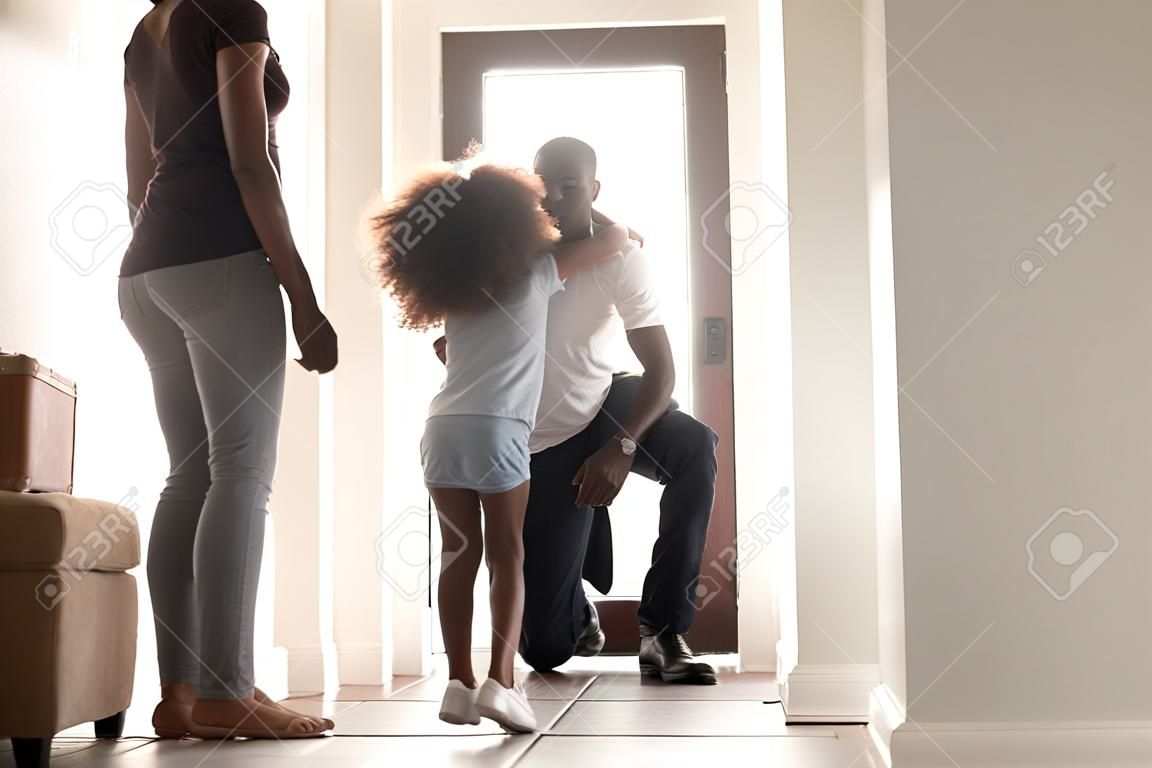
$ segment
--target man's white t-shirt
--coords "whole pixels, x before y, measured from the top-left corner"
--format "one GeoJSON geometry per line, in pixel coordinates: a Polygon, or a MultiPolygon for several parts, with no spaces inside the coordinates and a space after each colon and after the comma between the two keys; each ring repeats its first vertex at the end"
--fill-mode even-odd
{"type": "Polygon", "coordinates": [[[565,288],[558,276],[555,260],[551,254],[544,254],[529,274],[504,297],[485,310],[461,315],[448,315],[445,322],[447,380],[429,407],[429,417],[449,415],[485,415],[519,419],[532,427],[536,412],[545,361],[544,328],[549,309],[549,297],[565,288]]]}
{"type": "Polygon", "coordinates": [[[637,242],[630,241],[619,254],[589,269],[568,277],[564,282],[564,291],[551,297],[548,313],[543,384],[535,426],[529,441],[529,451],[535,453],[557,445],[582,431],[596,415],[608,394],[615,370],[608,353],[621,321],[624,331],[663,324],[648,262],[637,242]]]}

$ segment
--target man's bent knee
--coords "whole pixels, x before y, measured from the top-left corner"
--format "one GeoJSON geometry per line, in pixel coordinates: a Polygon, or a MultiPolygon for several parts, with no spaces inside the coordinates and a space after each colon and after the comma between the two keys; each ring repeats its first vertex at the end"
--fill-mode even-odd
{"type": "Polygon", "coordinates": [[[520,655],[528,665],[538,672],[549,672],[567,662],[573,657],[575,649],[575,642],[559,642],[555,639],[543,638],[531,643],[521,642],[520,655]]]}

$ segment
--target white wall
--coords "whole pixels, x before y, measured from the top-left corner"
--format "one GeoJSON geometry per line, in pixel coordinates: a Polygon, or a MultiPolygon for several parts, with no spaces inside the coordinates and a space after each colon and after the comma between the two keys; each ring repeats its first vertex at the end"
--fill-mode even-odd
{"type": "Polygon", "coordinates": [[[782,658],[781,678],[789,678],[783,691],[790,720],[860,720],[867,713],[868,693],[878,676],[875,507],[870,304],[865,181],[861,20],[854,4],[838,0],[799,0],[784,3],[784,40],[787,92],[789,204],[795,217],[790,229],[795,461],[797,632],[792,658],[782,658]]]}
{"type": "Polygon", "coordinates": [[[884,0],[865,0],[862,11],[865,21],[862,29],[865,102],[868,233],[871,290],[876,512],[877,530],[877,615],[881,687],[874,694],[871,722],[903,721],[907,701],[905,654],[903,546],[900,498],[899,397],[897,378],[891,210],[887,84],[887,47],[882,36],[872,30],[884,30],[884,0]]]}
{"type": "Polygon", "coordinates": [[[0,189],[0,347],[41,357],[42,362],[79,381],[76,491],[117,499],[135,485],[142,493],[155,490],[166,472],[167,456],[153,449],[160,434],[151,407],[151,386],[140,353],[121,323],[117,303],[117,276],[122,249],[113,248],[130,234],[127,207],[116,191],[124,187],[122,51],[136,20],[134,4],[125,0],[97,10],[82,2],[39,3],[30,0],[4,4],[0,18],[0,63],[11,76],[0,82],[0,98],[6,109],[2,153],[4,182],[0,189]],[[87,207],[79,222],[99,228],[102,212],[108,215],[107,259],[92,262],[96,249],[75,235],[74,211],[87,207]],[[51,246],[53,221],[59,225],[61,253],[51,246]],[[76,192],[76,206],[61,207],[76,192]]]}
{"type": "MultiPolygon", "coordinates": [[[[745,356],[734,361],[734,379],[763,383],[763,396],[750,387],[736,387],[735,412],[752,414],[773,438],[760,447],[760,465],[777,468],[768,481],[787,480],[777,491],[779,501],[769,502],[772,513],[783,514],[788,524],[767,549],[767,563],[744,573],[743,593],[762,589],[765,597],[761,604],[772,619],[776,646],[771,653],[755,654],[756,664],[772,659],[779,678],[783,680],[795,665],[797,637],[796,575],[795,478],[793,398],[790,235],[786,232],[765,255],[766,274],[755,281],[734,281],[734,293],[742,306],[753,306],[759,297],[769,309],[761,318],[749,317],[753,328],[759,322],[769,329],[762,354],[754,354],[747,346],[745,356]]],[[[789,168],[784,16],[783,0],[758,0],[761,111],[760,156],[763,184],[782,200],[789,202],[789,168]]],[[[749,435],[738,436],[737,453],[753,449],[749,435]]],[[[754,470],[746,463],[738,465],[738,472],[754,470]]]]}
{"type": "MultiPolygon", "coordinates": [[[[1142,724],[1144,735],[1103,738],[1093,763],[1115,765],[1151,759],[1152,609],[1148,547],[1152,532],[1149,500],[1152,358],[1146,353],[1150,323],[1147,213],[1152,203],[1152,108],[1139,86],[1152,64],[1146,31],[1152,23],[1152,7],[1140,3],[968,2],[941,24],[955,4],[947,0],[887,1],[888,86],[898,380],[904,386],[899,408],[908,715],[893,744],[897,764],[950,764],[919,735],[923,727],[948,749],[964,741],[937,723],[1044,724],[1053,730],[1029,743],[1056,753],[1088,725],[1142,724]],[[1109,550],[1113,531],[1119,548],[1066,599],[1056,599],[1030,571],[1026,545],[1063,508],[1092,511],[1101,523],[1065,515],[1055,518],[1059,530],[1076,529],[1090,552],[1109,550]],[[1108,169],[1114,200],[1055,258],[1035,241],[1055,221],[1081,218],[1065,210],[1108,169]],[[1039,252],[1048,263],[1027,286],[1015,261],[1027,248],[1039,252]],[[927,42],[901,67],[898,52],[908,53],[940,23],[927,42]],[[935,759],[916,763],[919,747],[935,759]]],[[[1050,585],[1060,592],[1075,566],[1060,566],[1043,540],[1035,559],[1050,585]]],[[[1056,754],[1048,764],[1072,764],[1075,756],[1056,754]]]]}
{"type": "MultiPolygon", "coordinates": [[[[0,67],[9,74],[0,84],[6,119],[0,144],[0,167],[5,181],[0,187],[0,348],[32,355],[79,383],[74,493],[115,502],[137,490],[128,507],[135,506],[143,537],[150,529],[152,513],[167,472],[167,458],[152,404],[151,383],[142,356],[120,321],[117,305],[117,276],[129,215],[117,189],[124,188],[122,54],[141,6],[124,0],[99,7],[77,0],[47,4],[25,0],[0,5],[0,67]],[[86,222],[100,230],[100,211],[108,213],[108,258],[91,262],[93,249],[74,236],[71,211],[52,215],[76,191],[79,206],[94,206],[86,222]],[[52,220],[59,222],[63,255],[50,246],[52,220]]],[[[134,572],[141,587],[137,695],[152,696],[157,685],[150,603],[142,567],[134,572]]]]}
{"type": "Polygon", "coordinates": [[[380,684],[392,673],[391,592],[379,576],[375,542],[388,522],[393,498],[385,493],[389,450],[394,439],[391,415],[401,404],[385,398],[386,381],[394,375],[388,348],[383,345],[378,299],[360,270],[359,227],[363,206],[383,184],[384,78],[388,77],[382,44],[391,4],[373,0],[327,0],[327,116],[325,144],[327,163],[327,309],[341,339],[341,363],[334,376],[331,446],[333,502],[336,513],[332,555],[335,562],[334,590],[335,636],[340,656],[340,676],[343,683],[380,684]]]}
{"type": "MultiPolygon", "coordinates": [[[[645,24],[724,21],[727,30],[729,65],[730,175],[734,182],[770,185],[780,197],[786,197],[782,91],[778,83],[762,85],[762,72],[783,80],[778,50],[761,54],[759,12],[765,7],[779,16],[779,0],[756,4],[746,0],[653,0],[630,9],[609,0],[590,2],[452,2],[420,3],[407,0],[394,5],[395,138],[393,175],[400,178],[441,156],[439,104],[441,28],[506,28],[514,26],[645,24]],[[778,140],[765,145],[765,134],[778,140]]],[[[781,487],[792,488],[790,402],[790,346],[788,337],[787,246],[786,238],[733,281],[734,306],[733,333],[736,376],[735,406],[740,427],[736,435],[737,521],[740,528],[765,508],[781,487]]],[[[389,496],[403,504],[405,499],[424,499],[415,447],[422,429],[423,411],[400,403],[408,391],[434,391],[440,380],[439,363],[428,353],[429,340],[387,328],[384,345],[407,376],[387,383],[385,400],[399,403],[395,413],[390,413],[389,496]]],[[[740,585],[740,629],[742,662],[749,669],[775,670],[779,619],[774,590],[774,551],[788,542],[782,540],[745,566],[740,585]]],[[[402,654],[415,660],[430,628],[421,605],[397,601],[397,672],[402,654]]],[[[767,21],[764,28],[779,42],[778,22],[767,21]]],[[[766,202],[754,195],[746,203],[760,211],[766,202]]]]}
{"type": "MultiPolygon", "coordinates": [[[[285,564],[264,587],[275,595],[271,619],[276,647],[283,649],[287,693],[316,693],[335,684],[336,660],[334,645],[332,540],[335,521],[331,477],[333,376],[318,377],[289,361],[274,498],[282,512],[276,516],[275,559],[285,564]]],[[[285,194],[295,239],[322,304],[326,293],[325,179],[327,147],[325,60],[325,0],[263,0],[269,15],[270,33],[292,87],[290,105],[277,123],[285,194]]]]}
{"type": "Polygon", "coordinates": [[[392,618],[393,593],[381,571],[377,542],[395,516],[393,493],[384,493],[394,468],[389,463],[393,421],[407,409],[406,402],[384,398],[386,372],[396,363],[383,342],[379,300],[362,269],[361,215],[383,181],[385,120],[391,103],[385,92],[390,75],[386,41],[391,6],[374,0],[313,0],[306,6],[280,0],[268,5],[270,15],[309,25],[308,50],[300,52],[299,70],[309,72],[312,87],[307,101],[296,106],[307,114],[307,127],[296,135],[297,146],[287,148],[307,163],[307,197],[298,217],[308,224],[307,248],[300,244],[325,310],[340,338],[340,363],[333,373],[318,380],[292,371],[283,431],[303,438],[281,462],[280,490],[296,500],[293,517],[282,525],[276,546],[280,560],[293,565],[280,576],[276,601],[277,642],[288,650],[289,682],[293,694],[331,692],[337,684],[379,684],[388,681],[393,671],[392,618]]]}

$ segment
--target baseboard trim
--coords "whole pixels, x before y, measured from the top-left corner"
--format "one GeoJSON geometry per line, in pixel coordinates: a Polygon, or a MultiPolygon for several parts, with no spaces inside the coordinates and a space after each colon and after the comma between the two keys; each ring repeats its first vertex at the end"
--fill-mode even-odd
{"type": "Polygon", "coordinates": [[[254,666],[255,677],[263,691],[274,699],[281,699],[289,696],[289,653],[286,648],[279,646],[271,646],[261,649],[256,655],[254,666]]]}
{"type": "Polygon", "coordinates": [[[776,644],[775,648],[777,663],[775,671],[778,680],[782,681],[787,680],[792,671],[797,666],[795,646],[781,638],[776,644]]]}
{"type": "Polygon", "coordinates": [[[356,644],[340,643],[337,647],[337,657],[340,685],[382,685],[390,681],[392,676],[392,657],[391,648],[378,643],[360,643],[356,644]]]}
{"type": "Polygon", "coordinates": [[[879,683],[879,665],[813,665],[797,664],[780,686],[781,696],[788,724],[859,724],[868,722],[871,690],[879,683]]]}
{"type": "Polygon", "coordinates": [[[1042,766],[1046,768],[1082,768],[1089,765],[1113,768],[1145,767],[1152,764],[1152,722],[1018,722],[922,723],[907,721],[895,729],[891,738],[891,768],[953,768],[958,764],[968,768],[1002,768],[1006,766],[1042,766]]]}
{"type": "Polygon", "coordinates": [[[882,758],[887,768],[893,768],[891,749],[892,736],[896,729],[905,722],[904,708],[899,704],[886,684],[882,683],[872,689],[869,700],[868,734],[874,746],[882,758]]]}
{"type": "Polygon", "coordinates": [[[335,647],[330,645],[302,645],[287,648],[287,684],[289,695],[295,697],[320,695],[333,692],[337,685],[335,674],[335,647]]]}
{"type": "Polygon", "coordinates": [[[431,670],[432,650],[432,608],[407,601],[394,600],[392,619],[393,633],[392,662],[391,671],[394,676],[423,676],[431,670]]]}

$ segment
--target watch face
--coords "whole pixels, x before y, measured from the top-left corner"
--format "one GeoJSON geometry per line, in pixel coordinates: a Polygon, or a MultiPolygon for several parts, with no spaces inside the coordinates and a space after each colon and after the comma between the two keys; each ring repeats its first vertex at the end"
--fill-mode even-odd
{"type": "Polygon", "coordinates": [[[636,443],[630,439],[625,438],[621,440],[622,451],[626,455],[633,455],[637,447],[636,443]]]}

